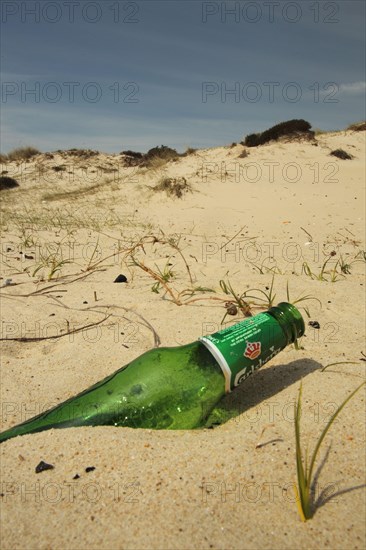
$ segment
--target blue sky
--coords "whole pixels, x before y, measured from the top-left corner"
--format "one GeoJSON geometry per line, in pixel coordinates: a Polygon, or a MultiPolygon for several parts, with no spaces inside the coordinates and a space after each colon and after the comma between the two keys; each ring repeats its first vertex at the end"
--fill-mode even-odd
{"type": "Polygon", "coordinates": [[[129,149],[144,151],[154,146],[164,144],[183,151],[188,147],[210,147],[242,140],[246,134],[263,130],[281,121],[293,118],[305,118],[317,129],[340,129],[365,117],[365,5],[363,1],[342,0],[337,2],[311,1],[202,2],[195,0],[125,2],[116,0],[96,2],[78,0],[6,1],[2,0],[1,79],[1,152],[7,152],[15,147],[32,145],[44,151],[77,147],[113,152],[129,149]]]}

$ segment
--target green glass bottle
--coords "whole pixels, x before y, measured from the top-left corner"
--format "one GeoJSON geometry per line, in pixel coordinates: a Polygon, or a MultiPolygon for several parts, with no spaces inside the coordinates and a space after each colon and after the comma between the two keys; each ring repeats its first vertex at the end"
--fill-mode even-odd
{"type": "Polygon", "coordinates": [[[288,345],[304,334],[304,322],[300,313],[293,305],[283,302],[265,312],[244,320],[223,330],[183,346],[167,348],[158,348],[148,351],[114,373],[76,396],[39,415],[0,434],[0,442],[19,435],[33,433],[53,428],[107,425],[126,427],[158,429],[188,429],[200,427],[223,396],[288,345]]]}

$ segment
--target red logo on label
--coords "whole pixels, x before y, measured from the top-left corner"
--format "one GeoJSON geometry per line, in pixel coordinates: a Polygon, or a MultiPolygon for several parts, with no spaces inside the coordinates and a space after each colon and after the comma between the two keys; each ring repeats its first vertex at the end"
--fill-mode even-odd
{"type": "Polygon", "coordinates": [[[247,342],[246,348],[244,354],[244,356],[250,359],[254,359],[258,357],[260,355],[261,351],[261,342],[247,342]]]}

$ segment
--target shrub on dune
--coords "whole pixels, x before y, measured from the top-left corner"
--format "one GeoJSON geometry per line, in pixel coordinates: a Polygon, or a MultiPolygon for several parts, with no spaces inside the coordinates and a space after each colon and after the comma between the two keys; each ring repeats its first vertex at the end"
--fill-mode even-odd
{"type": "Polygon", "coordinates": [[[18,182],[14,179],[10,177],[5,176],[1,176],[0,179],[0,191],[3,190],[14,188],[19,186],[18,182]]]}
{"type": "Polygon", "coordinates": [[[301,136],[309,138],[310,137],[314,137],[314,132],[310,131],[311,125],[310,123],[302,119],[293,119],[278,124],[261,133],[254,133],[246,136],[244,143],[245,146],[252,147],[262,145],[271,141],[276,141],[280,138],[285,137],[296,137],[301,136]]]}

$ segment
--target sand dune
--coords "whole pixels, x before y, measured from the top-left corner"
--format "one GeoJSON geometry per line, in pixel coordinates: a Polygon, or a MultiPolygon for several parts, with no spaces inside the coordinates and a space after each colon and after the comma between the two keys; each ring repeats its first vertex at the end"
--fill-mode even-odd
{"type": "MultiPolygon", "coordinates": [[[[292,486],[296,476],[293,406],[303,379],[302,441],[312,449],[320,432],[343,399],[364,380],[365,370],[365,216],[365,132],[343,131],[318,135],[316,141],[280,142],[247,149],[241,144],[197,151],[168,163],[157,162],[148,168],[126,167],[123,155],[98,154],[90,157],[64,152],[37,155],[29,161],[2,165],[2,174],[16,179],[20,187],[2,192],[2,220],[1,295],[2,339],[19,339],[1,342],[1,431],[83,390],[156,344],[158,336],[163,346],[182,345],[221,328],[225,298],[219,280],[229,281],[238,294],[252,288],[267,291],[273,281],[276,303],[287,299],[287,284],[291,301],[306,295],[319,299],[298,303],[310,311],[306,321],[318,321],[320,330],[308,326],[298,351],[291,345],[225,399],[225,408],[238,408],[240,413],[215,429],[188,431],[155,431],[105,427],[56,430],[11,439],[1,445],[1,541],[4,549],[29,548],[177,549],[198,548],[329,548],[333,549],[365,547],[364,390],[349,402],[327,437],[318,464],[329,451],[318,478],[317,495],[324,490],[334,497],[318,506],[313,519],[304,524],[299,519],[292,486]],[[184,182],[181,198],[155,188],[166,178],[173,187],[184,182]],[[169,293],[141,265],[158,275],[170,270],[169,293]],[[353,156],[353,160],[340,160],[329,153],[340,147],[353,156]],[[36,475],[35,467],[42,459],[55,468],[36,475]],[[100,321],[108,314],[112,315],[96,327],[69,334],[72,330],[100,321]],[[113,283],[118,274],[126,275],[128,283],[113,283]],[[26,337],[40,337],[40,341],[18,341],[26,337]]],[[[248,300],[254,313],[267,308],[258,290],[248,300]]],[[[224,322],[241,319],[240,312],[224,322]]]]}

